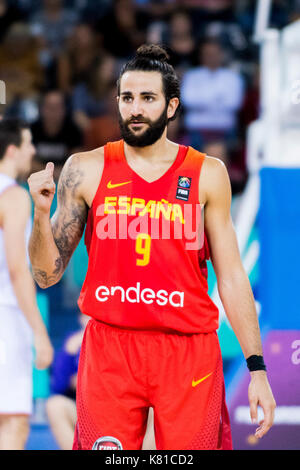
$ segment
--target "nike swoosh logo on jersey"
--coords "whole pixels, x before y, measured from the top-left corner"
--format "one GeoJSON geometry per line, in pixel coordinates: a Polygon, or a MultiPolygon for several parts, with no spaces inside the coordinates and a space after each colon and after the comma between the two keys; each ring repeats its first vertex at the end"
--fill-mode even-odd
{"type": "Polygon", "coordinates": [[[211,375],[212,375],[212,371],[211,373],[204,377],[196,381],[194,379],[192,382],[192,387],[195,387],[199,384],[205,380],[211,375]]]}
{"type": "Polygon", "coordinates": [[[131,183],[131,181],[124,182],[122,183],[112,184],[110,180],[107,185],[107,188],[111,189],[125,185],[131,183]]]}

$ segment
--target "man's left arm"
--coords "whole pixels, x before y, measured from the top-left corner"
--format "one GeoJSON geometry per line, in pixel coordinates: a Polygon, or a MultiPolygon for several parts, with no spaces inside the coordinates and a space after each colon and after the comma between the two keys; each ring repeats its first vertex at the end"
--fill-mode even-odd
{"type": "MultiPolygon", "coordinates": [[[[233,226],[230,209],[231,205],[231,185],[225,165],[220,160],[210,157],[206,157],[200,179],[200,197],[205,198],[205,231],[208,238],[213,266],[216,274],[219,294],[229,321],[236,335],[246,359],[253,355],[263,356],[259,325],[256,311],[254,298],[249,280],[242,264],[235,232],[233,226]]],[[[257,405],[261,406],[264,412],[264,420],[260,422],[255,435],[260,438],[267,433],[274,421],[274,412],[276,404],[265,371],[261,370],[250,372],[251,380],[248,391],[251,418],[253,422],[257,421],[257,405]]]]}

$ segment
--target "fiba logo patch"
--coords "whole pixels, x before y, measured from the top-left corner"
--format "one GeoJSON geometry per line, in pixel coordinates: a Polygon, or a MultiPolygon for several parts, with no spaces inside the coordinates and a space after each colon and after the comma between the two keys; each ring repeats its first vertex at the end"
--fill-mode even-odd
{"type": "Polygon", "coordinates": [[[176,199],[180,199],[184,201],[188,201],[190,188],[191,186],[191,178],[187,177],[179,176],[178,181],[177,189],[176,194],[176,199]]]}
{"type": "Polygon", "coordinates": [[[123,448],[121,442],[117,439],[111,436],[105,436],[97,439],[93,445],[92,450],[123,450],[123,448]]]}

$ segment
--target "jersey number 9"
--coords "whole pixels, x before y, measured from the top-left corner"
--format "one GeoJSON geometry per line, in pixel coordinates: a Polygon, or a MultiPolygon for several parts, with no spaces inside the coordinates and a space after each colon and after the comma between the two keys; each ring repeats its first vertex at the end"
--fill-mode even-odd
{"type": "Polygon", "coordinates": [[[149,264],[150,259],[151,239],[150,235],[145,233],[142,233],[137,236],[136,241],[136,245],[135,249],[137,254],[142,255],[142,258],[138,258],[135,263],[139,266],[145,266],[149,264]]]}

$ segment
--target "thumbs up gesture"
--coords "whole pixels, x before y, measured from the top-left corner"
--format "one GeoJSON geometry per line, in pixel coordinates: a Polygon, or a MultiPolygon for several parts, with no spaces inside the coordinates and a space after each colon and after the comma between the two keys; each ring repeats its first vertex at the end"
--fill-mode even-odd
{"type": "Polygon", "coordinates": [[[35,208],[41,212],[50,213],[50,210],[53,199],[55,193],[56,187],[53,176],[54,169],[54,165],[52,162],[48,162],[44,170],[34,173],[28,178],[28,182],[30,193],[32,197],[34,202],[35,208]]]}

